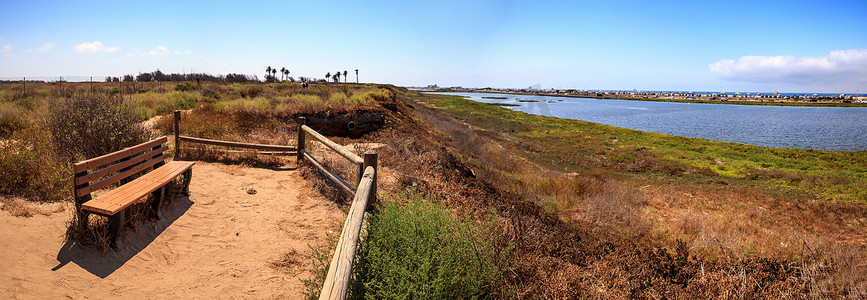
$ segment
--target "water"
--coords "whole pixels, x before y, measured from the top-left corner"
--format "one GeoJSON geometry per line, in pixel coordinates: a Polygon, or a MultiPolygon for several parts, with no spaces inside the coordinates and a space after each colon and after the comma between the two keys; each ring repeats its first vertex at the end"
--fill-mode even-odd
{"type": "Polygon", "coordinates": [[[867,107],[796,107],[677,103],[564,97],[477,93],[441,93],[467,97],[471,100],[489,103],[504,103],[521,105],[506,108],[534,114],[580,120],[633,129],[682,136],[755,145],[759,146],[842,151],[856,151],[867,150],[867,107]],[[507,99],[486,99],[481,97],[504,97],[507,99]],[[519,102],[518,99],[535,101],[539,102],[519,102]]]}

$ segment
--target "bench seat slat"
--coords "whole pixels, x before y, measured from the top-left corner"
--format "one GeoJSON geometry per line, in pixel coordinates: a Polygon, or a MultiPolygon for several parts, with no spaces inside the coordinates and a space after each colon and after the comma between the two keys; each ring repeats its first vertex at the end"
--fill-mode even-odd
{"type": "Polygon", "coordinates": [[[140,199],[155,191],[193,166],[195,162],[172,161],[152,171],[97,198],[82,204],[83,209],[106,215],[113,215],[122,210],[128,207],[140,199]]]}
{"type": "Polygon", "coordinates": [[[167,182],[172,179],[178,176],[195,164],[192,162],[182,162],[178,161],[176,162],[169,162],[164,166],[157,169],[145,175],[145,180],[151,180],[159,182],[167,182]]]}
{"type": "MultiPolygon", "coordinates": [[[[103,214],[112,215],[130,205],[141,198],[148,195],[148,189],[156,185],[154,182],[135,180],[94,199],[82,204],[82,208],[88,210],[98,212],[103,214]]],[[[158,186],[153,189],[158,188],[158,186]]]]}

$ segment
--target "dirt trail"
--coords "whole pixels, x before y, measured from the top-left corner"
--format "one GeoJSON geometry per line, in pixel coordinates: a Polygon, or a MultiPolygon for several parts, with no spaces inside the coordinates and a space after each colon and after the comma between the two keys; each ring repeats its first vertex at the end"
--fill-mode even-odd
{"type": "Polygon", "coordinates": [[[311,251],[307,244],[316,247],[326,244],[326,234],[338,232],[345,215],[336,204],[322,197],[294,170],[273,170],[197,162],[190,188],[192,195],[175,201],[161,210],[162,219],[158,221],[145,221],[134,230],[127,230],[122,235],[120,250],[103,254],[97,250],[64,244],[62,237],[71,209],[47,216],[39,215],[28,218],[11,216],[9,212],[0,212],[0,298],[170,298],[218,299],[229,298],[300,298],[304,288],[299,279],[311,277],[311,251]],[[283,263],[281,268],[271,267],[276,260],[283,263]]]}

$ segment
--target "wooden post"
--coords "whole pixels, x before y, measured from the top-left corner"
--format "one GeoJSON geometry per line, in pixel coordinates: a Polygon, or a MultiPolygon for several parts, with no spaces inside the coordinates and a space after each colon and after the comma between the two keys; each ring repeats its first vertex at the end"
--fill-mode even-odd
{"type": "Polygon", "coordinates": [[[175,159],[179,158],[180,152],[180,137],[179,132],[180,114],[180,110],[175,110],[174,113],[174,124],[175,146],[175,159]]]}
{"type": "Polygon", "coordinates": [[[363,175],[365,168],[364,163],[361,163],[357,164],[357,176],[356,189],[360,187],[360,184],[364,174],[363,175]]]}
{"type": "Polygon", "coordinates": [[[296,150],[297,152],[296,164],[300,166],[300,164],[303,160],[303,156],[302,152],[305,147],[305,134],[302,126],[306,125],[306,117],[299,117],[298,122],[298,133],[296,150]]]}
{"type": "Polygon", "coordinates": [[[370,150],[365,153],[363,158],[364,162],[362,171],[368,167],[368,166],[373,167],[375,171],[372,180],[373,181],[370,193],[369,195],[368,206],[369,207],[376,202],[377,183],[377,179],[379,171],[377,165],[377,157],[378,155],[376,151],[370,150]]]}

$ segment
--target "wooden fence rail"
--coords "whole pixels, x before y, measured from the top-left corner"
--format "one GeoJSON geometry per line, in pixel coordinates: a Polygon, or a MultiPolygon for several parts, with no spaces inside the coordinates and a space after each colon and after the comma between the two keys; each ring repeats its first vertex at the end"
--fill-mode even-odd
{"type": "Polygon", "coordinates": [[[324,282],[319,299],[345,299],[351,278],[358,241],[362,231],[364,215],[369,203],[375,202],[377,187],[377,168],[378,160],[376,151],[367,151],[362,158],[322,135],[306,125],[306,119],[301,117],[298,132],[297,147],[254,144],[213,140],[183,136],[179,135],[180,111],[176,110],[174,114],[175,148],[175,156],[179,155],[181,141],[237,148],[243,148],[297,154],[297,164],[308,162],[338,186],[341,190],[349,195],[353,195],[353,201],[343,227],[324,282]],[[329,170],[305,149],[306,139],[308,135],[342,156],[357,166],[357,180],[355,190],[348,182],[329,170]]]}
{"type": "Polygon", "coordinates": [[[354,198],[331,261],[326,278],[323,285],[319,299],[345,299],[346,297],[351,278],[354,261],[358,242],[361,232],[364,215],[368,203],[372,195],[375,184],[376,169],[372,166],[367,166],[354,198]]]}
{"type": "Polygon", "coordinates": [[[358,241],[361,234],[364,215],[369,203],[375,202],[377,189],[377,153],[373,151],[367,151],[362,158],[325,137],[306,125],[304,118],[300,118],[300,124],[298,134],[298,158],[299,164],[305,160],[318,169],[321,173],[340,187],[342,191],[354,197],[346,220],[343,227],[324,282],[322,288],[319,299],[345,299],[351,278],[358,241]],[[349,183],[326,168],[304,149],[308,135],[357,165],[358,169],[356,189],[352,189],[349,183]]]}
{"type": "MultiPolygon", "coordinates": [[[[181,141],[234,148],[238,148],[262,150],[258,152],[262,154],[293,155],[296,154],[297,147],[277,145],[269,145],[215,140],[185,136],[181,136],[179,132],[180,122],[180,110],[174,110],[174,126],[175,148],[175,157],[179,157],[181,141]]],[[[227,151],[230,152],[237,152],[235,151],[227,151]]]]}

